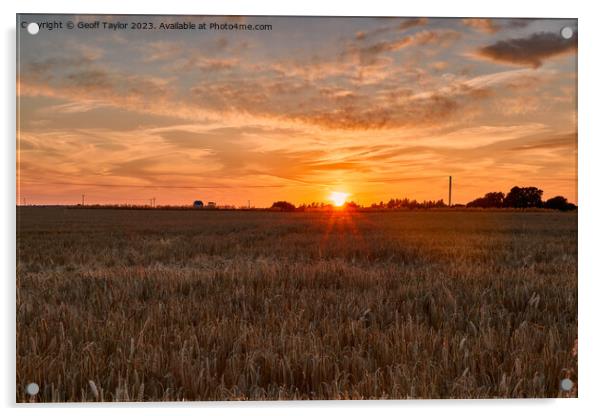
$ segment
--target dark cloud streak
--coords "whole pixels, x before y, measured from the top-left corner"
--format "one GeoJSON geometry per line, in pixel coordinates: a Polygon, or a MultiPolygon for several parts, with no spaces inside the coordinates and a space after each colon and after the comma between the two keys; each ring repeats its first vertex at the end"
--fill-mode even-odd
{"type": "Polygon", "coordinates": [[[564,54],[576,51],[577,47],[577,33],[570,39],[564,39],[559,34],[551,32],[538,32],[526,38],[518,38],[501,40],[491,45],[480,48],[477,52],[479,56],[498,62],[530,66],[534,68],[540,67],[545,59],[564,54]]]}

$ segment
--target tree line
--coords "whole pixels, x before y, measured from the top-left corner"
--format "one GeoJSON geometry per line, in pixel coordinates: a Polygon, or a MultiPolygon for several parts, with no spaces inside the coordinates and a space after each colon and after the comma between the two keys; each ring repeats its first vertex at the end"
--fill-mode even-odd
{"type": "MultiPolygon", "coordinates": [[[[399,199],[393,198],[386,203],[382,201],[379,203],[374,203],[369,206],[368,209],[408,209],[431,208],[443,208],[447,206],[442,199],[437,201],[431,200],[419,202],[416,200],[411,200],[407,198],[399,199]]],[[[334,205],[321,202],[314,202],[297,206],[287,201],[275,201],[269,209],[281,211],[294,211],[317,210],[325,210],[334,209],[334,205]]],[[[356,210],[361,208],[366,209],[353,201],[348,201],[341,207],[350,210],[356,210]]]]}
{"type": "Polygon", "coordinates": [[[487,193],[482,197],[476,199],[468,203],[466,207],[487,208],[544,208],[565,211],[569,211],[577,209],[576,205],[569,202],[564,196],[556,196],[544,201],[542,198],[543,190],[535,187],[521,187],[515,186],[506,195],[502,192],[491,192],[487,193]]]}
{"type": "MultiPolygon", "coordinates": [[[[569,202],[564,196],[556,196],[546,200],[542,200],[543,190],[535,187],[521,187],[515,186],[506,194],[502,192],[490,192],[464,205],[456,204],[452,207],[485,208],[513,208],[517,209],[540,208],[568,211],[577,209],[576,205],[569,202]]],[[[448,207],[443,199],[435,200],[427,200],[420,202],[414,199],[404,198],[392,198],[387,202],[382,201],[370,205],[367,209],[381,210],[390,209],[419,209],[442,208],[448,207]]],[[[334,209],[333,205],[320,202],[314,202],[297,206],[287,201],[276,201],[271,205],[271,210],[286,211],[323,210],[334,209]]],[[[352,210],[363,208],[353,201],[344,203],[344,208],[352,210]]]]}
{"type": "Polygon", "coordinates": [[[420,202],[414,199],[405,198],[401,199],[393,198],[386,203],[382,201],[379,203],[374,203],[370,205],[370,208],[377,209],[407,209],[430,208],[442,208],[447,206],[443,200],[444,199],[436,200],[427,200],[420,202]]]}

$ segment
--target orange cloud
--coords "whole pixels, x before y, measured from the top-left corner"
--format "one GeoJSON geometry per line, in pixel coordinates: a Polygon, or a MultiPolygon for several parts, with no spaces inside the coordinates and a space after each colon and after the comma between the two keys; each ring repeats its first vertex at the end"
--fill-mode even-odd
{"type": "Polygon", "coordinates": [[[393,52],[405,48],[413,46],[424,46],[429,45],[437,47],[445,47],[456,41],[461,37],[461,33],[451,30],[424,30],[414,34],[405,36],[399,39],[378,42],[370,45],[361,47],[353,46],[349,52],[353,54],[358,54],[361,65],[369,65],[374,63],[377,56],[382,53],[387,52],[393,52]]]}
{"type": "Polygon", "coordinates": [[[492,34],[497,32],[501,29],[500,25],[496,23],[493,19],[469,18],[462,20],[462,23],[466,26],[476,29],[483,32],[492,34]]]}

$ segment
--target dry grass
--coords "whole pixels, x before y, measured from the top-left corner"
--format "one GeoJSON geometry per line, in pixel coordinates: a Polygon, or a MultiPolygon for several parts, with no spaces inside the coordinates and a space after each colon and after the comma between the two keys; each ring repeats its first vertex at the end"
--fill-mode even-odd
{"type": "Polygon", "coordinates": [[[429,398],[536,397],[577,396],[577,388],[562,394],[558,385],[565,376],[577,381],[577,357],[572,351],[577,335],[577,214],[565,213],[474,212],[407,212],[366,214],[99,210],[19,207],[18,212],[17,327],[17,401],[30,401],[24,390],[29,381],[40,384],[39,401],[154,400],[429,398]]]}

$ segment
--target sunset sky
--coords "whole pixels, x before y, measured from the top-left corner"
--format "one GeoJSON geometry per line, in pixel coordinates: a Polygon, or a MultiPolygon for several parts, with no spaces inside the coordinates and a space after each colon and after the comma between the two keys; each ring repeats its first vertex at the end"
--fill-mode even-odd
{"type": "Polygon", "coordinates": [[[447,202],[447,176],[454,176],[454,202],[465,203],[490,191],[508,191],[513,185],[541,187],[545,199],[560,194],[577,203],[577,20],[388,18],[256,17],[26,16],[22,20],[41,22],[51,20],[133,22],[224,22],[272,25],[272,31],[80,30],[44,30],[34,36],[19,28],[18,64],[17,203],[40,204],[71,204],[80,202],[82,192],[88,203],[144,203],[154,196],[158,204],[190,204],[196,199],[224,204],[266,206],[279,199],[297,203],[327,200],[331,192],[349,193],[349,198],[365,205],[394,198],[443,199],[447,202]],[[567,41],[559,33],[567,25],[576,33],[567,41]]]}

